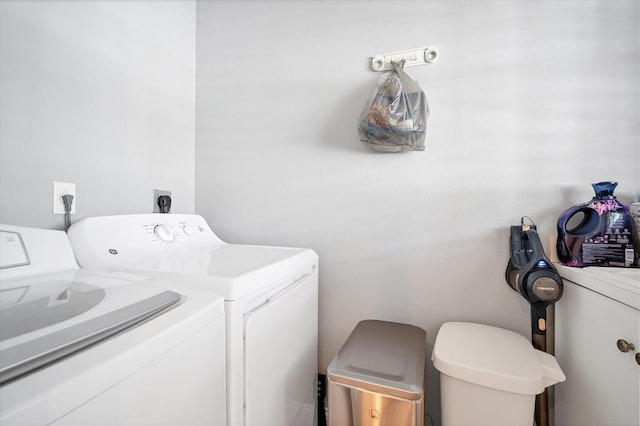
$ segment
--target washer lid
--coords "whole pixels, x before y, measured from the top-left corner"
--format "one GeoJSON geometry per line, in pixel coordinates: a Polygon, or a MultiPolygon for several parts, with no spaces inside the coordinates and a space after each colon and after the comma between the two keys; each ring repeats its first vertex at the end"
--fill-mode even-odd
{"type": "Polygon", "coordinates": [[[444,323],[438,333],[434,346],[432,357],[435,368],[444,374],[464,381],[494,389],[515,393],[533,395],[541,393],[546,386],[565,380],[565,377],[553,356],[535,349],[527,339],[519,334],[503,329],[481,324],[458,322],[444,323]]]}
{"type": "Polygon", "coordinates": [[[334,382],[411,400],[417,400],[424,398],[424,377],[426,358],[426,332],[421,328],[409,325],[375,320],[364,320],[357,325],[328,368],[328,378],[334,382]]]}
{"type": "Polygon", "coordinates": [[[37,275],[32,277],[0,281],[0,383],[11,379],[90,345],[132,326],[161,312],[180,301],[181,296],[177,293],[106,276],[96,275],[81,271],[72,270],[65,272],[37,275]]]}

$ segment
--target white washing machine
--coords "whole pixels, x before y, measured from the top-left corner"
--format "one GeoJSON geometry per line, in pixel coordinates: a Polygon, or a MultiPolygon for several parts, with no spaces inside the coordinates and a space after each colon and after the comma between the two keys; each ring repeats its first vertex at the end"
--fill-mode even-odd
{"type": "Polygon", "coordinates": [[[216,236],[202,217],[196,215],[148,214],[89,218],[75,223],[68,232],[77,260],[82,267],[111,269],[116,268],[184,274],[201,277],[201,285],[225,296],[227,377],[227,417],[230,425],[313,425],[317,395],[318,283],[318,257],[314,251],[306,249],[227,244],[216,236]]]}
{"type": "Polygon", "coordinates": [[[100,273],[79,269],[66,234],[59,231],[0,225],[0,424],[5,425],[222,425],[226,424],[224,336],[224,301],[214,293],[190,285],[188,279],[151,278],[143,273],[100,273]]]}

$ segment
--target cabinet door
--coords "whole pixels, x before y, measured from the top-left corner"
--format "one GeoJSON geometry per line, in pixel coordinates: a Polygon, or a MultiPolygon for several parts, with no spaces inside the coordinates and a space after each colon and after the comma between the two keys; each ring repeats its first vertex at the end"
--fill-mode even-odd
{"type": "Polygon", "coordinates": [[[566,382],[555,385],[555,425],[560,426],[587,426],[638,425],[640,408],[640,366],[636,363],[635,354],[640,351],[640,311],[565,280],[565,293],[556,306],[556,357],[567,378],[566,382]],[[624,353],[619,350],[616,343],[619,338],[635,344],[635,350],[624,353]]]}

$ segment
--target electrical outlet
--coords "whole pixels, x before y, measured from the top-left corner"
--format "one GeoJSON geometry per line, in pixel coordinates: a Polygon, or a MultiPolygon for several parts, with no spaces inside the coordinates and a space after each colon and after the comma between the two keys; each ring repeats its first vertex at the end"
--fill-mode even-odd
{"type": "Polygon", "coordinates": [[[154,189],[153,192],[153,208],[152,212],[155,213],[160,213],[160,210],[157,202],[158,198],[159,197],[163,195],[167,195],[171,198],[171,191],[154,189]]]}
{"type": "Polygon", "coordinates": [[[53,214],[65,214],[64,204],[61,197],[63,195],[68,194],[73,196],[73,202],[71,208],[71,214],[76,214],[77,197],[76,194],[76,183],[55,182],[54,180],[53,185],[53,214]]]}

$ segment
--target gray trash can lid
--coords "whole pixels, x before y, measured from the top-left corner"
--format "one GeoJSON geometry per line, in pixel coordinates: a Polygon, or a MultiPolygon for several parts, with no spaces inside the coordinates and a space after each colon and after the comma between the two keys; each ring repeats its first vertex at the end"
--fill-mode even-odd
{"type": "Polygon", "coordinates": [[[329,366],[327,371],[329,380],[349,386],[412,400],[424,399],[424,380],[426,357],[426,333],[423,329],[411,325],[375,320],[364,320],[357,325],[329,366]]]}

